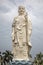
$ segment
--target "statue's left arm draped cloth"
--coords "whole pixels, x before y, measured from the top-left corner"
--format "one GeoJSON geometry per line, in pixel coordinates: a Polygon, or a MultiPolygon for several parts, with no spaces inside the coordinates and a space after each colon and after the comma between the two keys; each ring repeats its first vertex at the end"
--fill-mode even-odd
{"type": "Polygon", "coordinates": [[[30,18],[28,16],[27,27],[27,41],[29,45],[31,35],[32,33],[32,24],[30,18]]]}

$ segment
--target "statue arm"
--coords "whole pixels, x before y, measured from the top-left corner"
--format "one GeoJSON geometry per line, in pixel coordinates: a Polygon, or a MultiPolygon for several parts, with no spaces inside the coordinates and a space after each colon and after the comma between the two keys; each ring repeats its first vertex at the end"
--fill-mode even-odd
{"type": "Polygon", "coordinates": [[[32,31],[32,24],[29,18],[28,19],[28,15],[27,12],[25,16],[26,22],[26,28],[27,40],[28,45],[32,46],[30,42],[30,39],[32,31]]]}
{"type": "Polygon", "coordinates": [[[14,41],[15,37],[15,22],[14,21],[16,20],[14,20],[12,26],[12,41],[14,41]]]}
{"type": "Polygon", "coordinates": [[[27,11],[25,15],[26,23],[26,30],[27,34],[26,32],[27,36],[27,42],[31,41],[30,40],[31,35],[32,31],[32,25],[31,21],[28,16],[27,11]]]}
{"type": "MultiPolygon", "coordinates": [[[[29,18],[27,20],[27,40],[28,44],[29,44],[32,31],[32,24],[29,18]]],[[[30,42],[30,44],[31,44],[31,43],[30,42]]]]}
{"type": "Polygon", "coordinates": [[[28,17],[27,11],[25,15],[25,16],[27,28],[28,35],[31,36],[32,30],[32,25],[31,21],[28,17]]]}
{"type": "Polygon", "coordinates": [[[29,18],[28,23],[28,32],[29,36],[31,36],[32,30],[32,24],[29,18]]]}
{"type": "Polygon", "coordinates": [[[27,26],[27,33],[28,31],[27,36],[27,41],[29,46],[32,46],[30,42],[30,38],[32,33],[32,24],[29,18],[27,26]]]}

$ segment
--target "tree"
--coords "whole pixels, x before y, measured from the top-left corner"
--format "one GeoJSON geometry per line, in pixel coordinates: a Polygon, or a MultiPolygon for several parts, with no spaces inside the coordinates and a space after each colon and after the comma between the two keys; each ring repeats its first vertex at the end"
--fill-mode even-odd
{"type": "Polygon", "coordinates": [[[3,51],[4,61],[5,62],[9,63],[11,61],[12,63],[13,55],[11,52],[12,51],[6,50],[4,53],[3,51]]]}
{"type": "Polygon", "coordinates": [[[43,55],[40,51],[40,53],[35,55],[37,56],[34,58],[34,63],[37,65],[42,65],[43,63],[43,55]]]}
{"type": "Polygon", "coordinates": [[[1,65],[3,65],[3,57],[1,51],[0,53],[0,61],[1,65]]]}

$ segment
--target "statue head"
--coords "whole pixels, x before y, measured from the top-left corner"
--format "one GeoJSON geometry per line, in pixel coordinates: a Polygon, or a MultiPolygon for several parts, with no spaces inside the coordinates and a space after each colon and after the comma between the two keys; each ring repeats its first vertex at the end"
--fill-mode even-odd
{"type": "Polygon", "coordinates": [[[23,15],[25,12],[25,7],[23,6],[19,6],[18,10],[19,14],[19,15],[23,15]]]}

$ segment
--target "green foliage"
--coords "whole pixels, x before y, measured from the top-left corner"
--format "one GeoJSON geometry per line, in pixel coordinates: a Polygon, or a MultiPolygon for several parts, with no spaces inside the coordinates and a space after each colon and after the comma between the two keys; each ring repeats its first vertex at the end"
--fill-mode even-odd
{"type": "Polygon", "coordinates": [[[4,62],[4,65],[6,65],[6,61],[8,64],[11,60],[12,62],[13,57],[13,53],[12,55],[11,51],[7,50],[6,51],[2,53],[0,51],[0,59],[1,65],[3,65],[4,62]]]}
{"type": "Polygon", "coordinates": [[[34,63],[37,65],[43,65],[43,54],[41,52],[38,54],[36,54],[36,57],[34,59],[34,63]]]}
{"type": "Polygon", "coordinates": [[[13,57],[13,53],[12,55],[11,51],[7,50],[4,52],[3,51],[4,58],[6,62],[12,61],[13,57]]]}
{"type": "Polygon", "coordinates": [[[1,65],[3,65],[3,56],[1,52],[0,53],[0,61],[1,65]]]}

